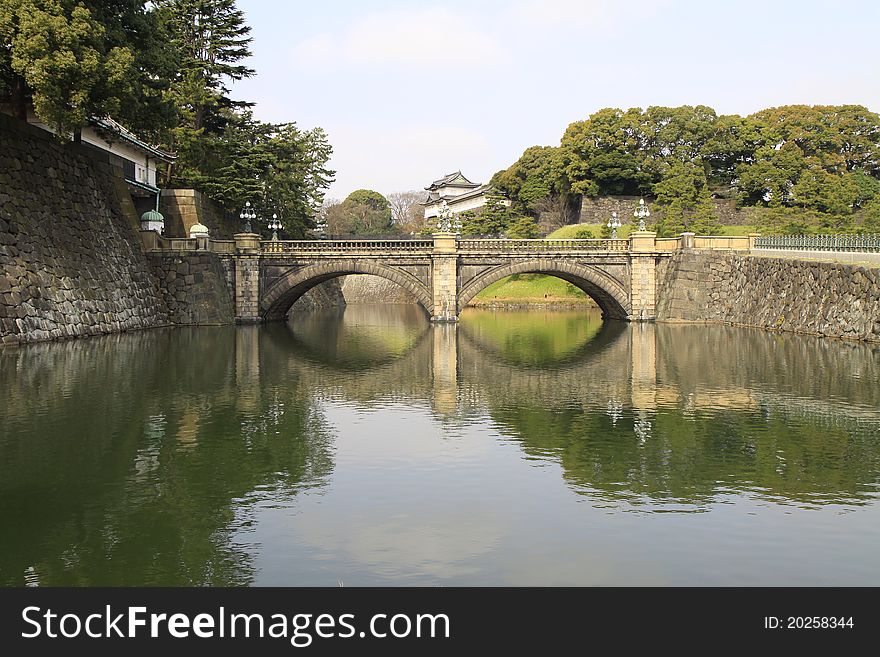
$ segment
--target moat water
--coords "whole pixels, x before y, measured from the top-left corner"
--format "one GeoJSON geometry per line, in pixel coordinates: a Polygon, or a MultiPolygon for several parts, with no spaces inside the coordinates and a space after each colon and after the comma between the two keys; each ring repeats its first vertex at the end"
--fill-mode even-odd
{"type": "Polygon", "coordinates": [[[307,315],[287,325],[160,330],[0,350],[0,585],[880,585],[880,348],[872,345],[724,327],[603,323],[595,312],[465,311],[459,326],[431,326],[417,306],[362,306],[307,315]]]}

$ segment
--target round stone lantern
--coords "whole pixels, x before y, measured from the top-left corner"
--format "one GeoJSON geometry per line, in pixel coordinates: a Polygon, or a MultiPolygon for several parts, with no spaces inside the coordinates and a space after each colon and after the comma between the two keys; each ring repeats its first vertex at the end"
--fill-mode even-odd
{"type": "Polygon", "coordinates": [[[190,228],[189,235],[190,238],[207,237],[209,233],[209,229],[204,225],[200,223],[196,223],[190,228]]]}
{"type": "Polygon", "coordinates": [[[160,234],[164,233],[164,218],[162,214],[156,210],[150,210],[142,214],[140,221],[141,221],[141,230],[154,231],[160,234]]]}
{"type": "Polygon", "coordinates": [[[196,223],[189,229],[189,237],[197,239],[197,250],[206,250],[208,247],[209,229],[204,225],[200,223],[196,223]]]}

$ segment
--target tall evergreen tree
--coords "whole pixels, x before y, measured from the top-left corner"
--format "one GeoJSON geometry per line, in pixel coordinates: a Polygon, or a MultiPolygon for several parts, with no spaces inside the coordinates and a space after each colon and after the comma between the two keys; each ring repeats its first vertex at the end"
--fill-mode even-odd
{"type": "Polygon", "coordinates": [[[240,208],[248,201],[252,202],[259,217],[264,221],[276,212],[284,224],[287,235],[302,237],[312,225],[312,220],[323,200],[324,192],[335,174],[327,166],[332,150],[323,131],[319,128],[302,132],[293,123],[281,124],[268,124],[254,120],[249,110],[238,113],[232,113],[223,133],[213,140],[213,147],[193,181],[196,187],[228,209],[240,208]]]}
{"type": "Polygon", "coordinates": [[[485,205],[478,211],[474,217],[463,223],[461,231],[463,235],[476,236],[486,236],[497,237],[504,233],[507,227],[510,216],[509,208],[504,203],[504,196],[494,191],[488,194],[485,205]]]}
{"type": "Polygon", "coordinates": [[[254,70],[240,62],[250,56],[250,27],[246,24],[243,12],[236,7],[235,0],[159,0],[159,10],[162,23],[169,34],[177,56],[177,72],[171,83],[170,96],[178,112],[177,126],[172,130],[171,147],[180,155],[173,178],[177,184],[197,185],[228,124],[237,122],[233,109],[248,107],[250,103],[231,100],[228,83],[253,76],[254,70]]]}
{"type": "Polygon", "coordinates": [[[716,214],[712,203],[704,170],[698,163],[686,162],[675,162],[664,175],[663,179],[653,187],[656,197],[656,205],[660,211],[660,215],[657,219],[655,229],[660,237],[674,236],[687,229],[704,234],[716,233],[719,226],[716,214]]]}
{"type": "Polygon", "coordinates": [[[230,81],[237,81],[254,75],[255,71],[240,62],[250,56],[250,27],[246,24],[243,12],[235,6],[235,0],[162,0],[159,5],[162,17],[175,44],[180,61],[178,74],[172,86],[172,93],[194,131],[215,127],[210,124],[220,108],[236,106],[241,107],[249,104],[231,101],[228,96],[230,91],[227,85],[230,81]]]}

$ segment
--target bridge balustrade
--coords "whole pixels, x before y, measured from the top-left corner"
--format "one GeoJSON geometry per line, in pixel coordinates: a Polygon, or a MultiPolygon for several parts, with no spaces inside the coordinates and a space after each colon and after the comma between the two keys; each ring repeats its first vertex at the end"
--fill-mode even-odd
{"type": "Polygon", "coordinates": [[[631,243],[626,239],[460,239],[458,243],[458,251],[477,253],[522,253],[595,252],[599,251],[614,252],[629,252],[631,243]]]}
{"type": "Polygon", "coordinates": [[[266,253],[293,254],[318,254],[323,255],[346,254],[408,254],[429,255],[433,250],[435,243],[431,240],[303,240],[291,241],[272,240],[261,242],[261,252],[266,253]]]}

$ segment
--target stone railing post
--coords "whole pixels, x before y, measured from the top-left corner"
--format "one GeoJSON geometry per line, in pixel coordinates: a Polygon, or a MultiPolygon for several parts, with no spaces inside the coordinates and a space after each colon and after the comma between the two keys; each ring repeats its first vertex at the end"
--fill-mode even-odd
{"type": "Polygon", "coordinates": [[[760,233],[748,233],[748,248],[750,252],[756,248],[756,241],[759,236],[760,238],[760,233]]]}
{"type": "Polygon", "coordinates": [[[656,251],[656,232],[648,231],[634,231],[630,233],[630,251],[635,252],[656,251]]]}
{"type": "Polygon", "coordinates": [[[631,311],[628,319],[635,321],[650,321],[655,319],[656,277],[656,233],[651,231],[635,231],[630,234],[631,290],[631,311]]]}
{"type": "Polygon", "coordinates": [[[695,233],[691,232],[684,232],[680,234],[680,248],[685,249],[693,249],[695,245],[695,233]]]}
{"type": "Polygon", "coordinates": [[[234,235],[235,249],[235,309],[237,322],[248,323],[260,322],[259,300],[260,256],[260,235],[255,233],[239,233],[234,235]]]}
{"type": "Polygon", "coordinates": [[[161,250],[161,243],[159,234],[153,230],[140,230],[140,237],[142,246],[145,251],[161,250]]]}
{"type": "Polygon", "coordinates": [[[457,234],[449,232],[440,232],[433,235],[432,271],[433,291],[431,321],[438,322],[458,322],[457,300],[458,296],[457,282],[458,252],[457,234]]]}

